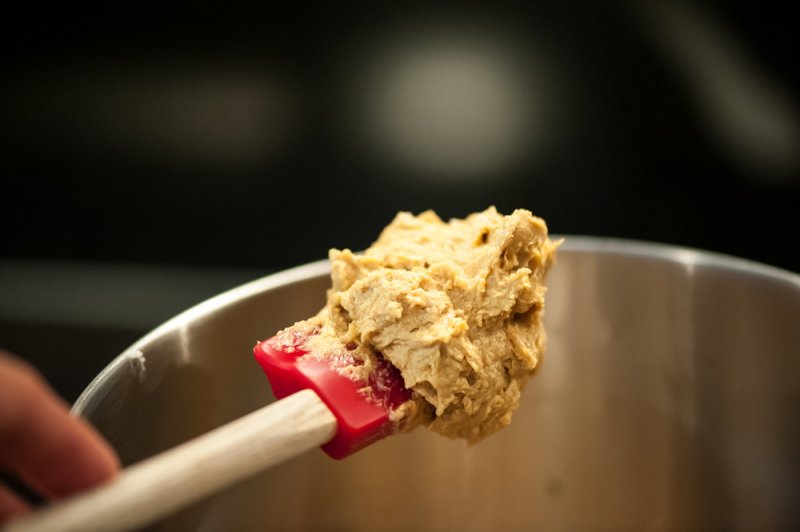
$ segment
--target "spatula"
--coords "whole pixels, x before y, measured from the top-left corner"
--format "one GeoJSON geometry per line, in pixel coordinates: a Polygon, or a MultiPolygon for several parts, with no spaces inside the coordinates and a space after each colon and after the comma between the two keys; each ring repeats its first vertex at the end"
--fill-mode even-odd
{"type": "Polygon", "coordinates": [[[366,382],[355,381],[343,374],[343,369],[361,363],[355,357],[339,354],[333,357],[311,356],[302,348],[305,338],[295,335],[281,335],[260,343],[255,347],[255,357],[266,373],[276,397],[283,398],[305,389],[313,390],[335,416],[337,421],[337,431],[333,438],[323,444],[322,449],[333,458],[341,459],[395,432],[398,426],[390,418],[390,412],[411,398],[411,392],[404,388],[402,377],[397,369],[380,356],[366,382]]]}
{"type": "Polygon", "coordinates": [[[127,530],[145,525],[314,447],[321,446],[333,458],[342,458],[394,432],[398,428],[389,415],[391,410],[411,397],[397,369],[381,359],[366,381],[354,381],[342,374],[342,367],[359,363],[354,358],[311,356],[301,348],[304,338],[300,335],[282,335],[259,343],[254,350],[256,359],[266,372],[278,401],[183,444],[127,468],[112,482],[53,505],[36,513],[11,522],[3,530],[7,532],[70,532],[127,530]]]}

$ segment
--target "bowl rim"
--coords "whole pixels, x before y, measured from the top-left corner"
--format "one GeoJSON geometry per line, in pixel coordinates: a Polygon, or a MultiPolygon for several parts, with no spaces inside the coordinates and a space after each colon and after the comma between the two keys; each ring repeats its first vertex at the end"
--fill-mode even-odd
{"type": "MultiPolygon", "coordinates": [[[[82,415],[100,387],[123,366],[140,357],[142,348],[156,339],[225,307],[271,289],[330,273],[329,259],[322,259],[270,274],[230,289],[197,304],[178,314],[147,333],[111,361],[87,386],[73,405],[72,412],[76,415],[82,415]]],[[[564,242],[558,250],[577,253],[592,253],[653,259],[691,267],[696,266],[714,267],[782,281],[794,286],[800,296],[800,274],[758,262],[725,254],[693,248],[661,243],[618,238],[575,235],[550,235],[554,239],[564,238],[564,242]]]]}

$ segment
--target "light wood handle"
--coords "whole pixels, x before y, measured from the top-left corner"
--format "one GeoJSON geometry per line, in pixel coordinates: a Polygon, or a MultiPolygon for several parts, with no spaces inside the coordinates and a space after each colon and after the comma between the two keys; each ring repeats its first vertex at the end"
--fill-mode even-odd
{"type": "Polygon", "coordinates": [[[30,516],[13,521],[3,530],[7,532],[49,532],[120,531],[146,525],[197,500],[256,474],[267,468],[327,442],[336,434],[337,426],[335,417],[312,390],[304,390],[160,454],[127,468],[112,482],[56,504],[30,516]]]}

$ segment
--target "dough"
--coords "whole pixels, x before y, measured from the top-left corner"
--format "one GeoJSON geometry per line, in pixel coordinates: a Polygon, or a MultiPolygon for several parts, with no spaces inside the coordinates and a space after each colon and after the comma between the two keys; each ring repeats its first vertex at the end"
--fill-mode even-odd
{"type": "Polygon", "coordinates": [[[402,428],[408,430],[421,424],[444,435],[474,443],[509,424],[527,379],[534,373],[542,358],[545,342],[542,318],[546,289],[543,282],[559,243],[549,240],[545,221],[522,209],[504,217],[493,208],[445,223],[431,210],[416,216],[402,211],[362,255],[347,250],[331,250],[332,282],[326,305],[318,315],[286,330],[303,331],[310,336],[304,347],[311,356],[351,356],[360,362],[341,370],[351,377],[364,381],[381,356],[398,368],[407,388],[412,389],[412,399],[392,413],[402,428]]]}

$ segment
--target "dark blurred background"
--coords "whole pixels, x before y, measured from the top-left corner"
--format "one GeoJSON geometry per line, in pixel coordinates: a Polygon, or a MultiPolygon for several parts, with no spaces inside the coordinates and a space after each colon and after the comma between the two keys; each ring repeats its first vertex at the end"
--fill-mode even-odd
{"type": "Polygon", "coordinates": [[[525,7],[453,3],[208,5],[185,2],[158,6],[107,4],[26,4],[5,15],[2,104],[2,223],[0,227],[0,344],[39,365],[68,399],[74,399],[94,373],[141,334],[178,311],[217,292],[272,271],[325,257],[328,247],[365,248],[397,211],[434,209],[443,217],[460,217],[493,204],[505,213],[522,206],[545,218],[553,233],[599,235],[664,242],[732,254],[795,271],[800,270],[796,214],[800,201],[800,125],[796,25],[782,2],[632,1],[530,3],[525,7]]]}

